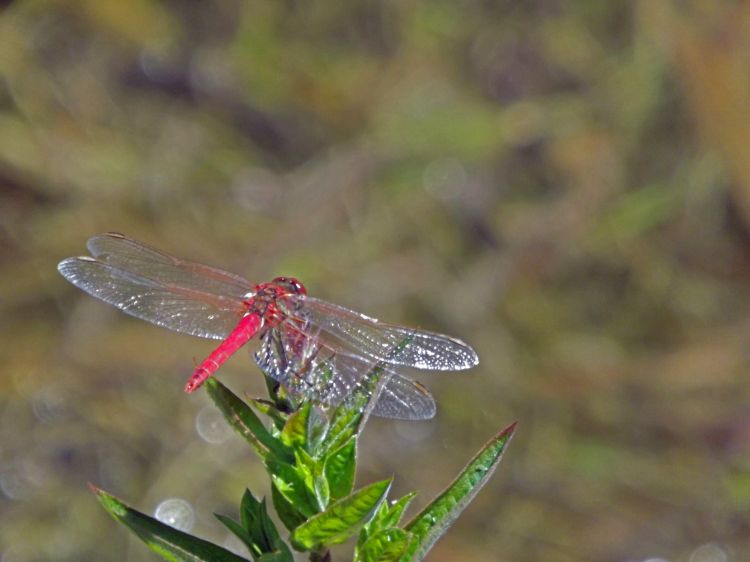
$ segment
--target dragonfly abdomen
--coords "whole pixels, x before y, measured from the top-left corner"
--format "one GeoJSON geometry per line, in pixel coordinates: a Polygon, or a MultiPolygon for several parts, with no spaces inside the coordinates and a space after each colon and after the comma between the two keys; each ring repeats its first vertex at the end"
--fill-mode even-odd
{"type": "Polygon", "coordinates": [[[214,374],[225,361],[256,334],[262,323],[260,315],[254,314],[249,314],[242,317],[236,328],[229,335],[194,371],[185,387],[185,392],[190,393],[200,387],[207,378],[214,374]]]}

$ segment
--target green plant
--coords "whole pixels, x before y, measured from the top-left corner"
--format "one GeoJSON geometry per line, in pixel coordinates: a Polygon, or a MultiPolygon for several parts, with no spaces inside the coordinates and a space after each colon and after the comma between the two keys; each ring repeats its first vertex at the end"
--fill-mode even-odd
{"type": "MultiPolygon", "coordinates": [[[[248,489],[240,502],[239,522],[221,514],[215,516],[245,544],[254,562],[293,562],[292,549],[309,553],[310,562],[331,561],[330,547],[357,535],[354,562],[410,562],[422,560],[435,542],[446,531],[493,473],[515,428],[515,424],[500,432],[483,447],[448,488],[406,524],[400,524],[405,511],[415,494],[411,493],[395,501],[387,500],[392,479],[382,480],[354,490],[358,438],[378,393],[381,371],[370,374],[344,402],[328,411],[309,401],[296,402],[268,378],[270,400],[254,399],[244,402],[213,377],[205,383],[209,394],[228,422],[252,447],[264,464],[272,483],[272,502],[279,518],[290,534],[286,542],[268,514],[266,499],[257,500],[248,489]],[[264,424],[258,413],[269,419],[264,424]]],[[[111,515],[130,529],[155,552],[167,560],[231,562],[245,559],[219,546],[178,530],[133,509],[102,490],[94,488],[100,502],[111,515]]]]}

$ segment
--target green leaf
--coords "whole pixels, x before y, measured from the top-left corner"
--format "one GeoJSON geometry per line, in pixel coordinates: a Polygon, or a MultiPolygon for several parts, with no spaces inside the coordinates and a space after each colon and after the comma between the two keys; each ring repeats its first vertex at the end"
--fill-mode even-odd
{"type": "Polygon", "coordinates": [[[294,450],[295,459],[294,468],[299,475],[303,477],[308,485],[308,489],[312,490],[312,480],[316,467],[316,461],[303,449],[294,450]]]}
{"type": "Polygon", "coordinates": [[[330,489],[327,481],[321,470],[321,473],[316,472],[313,483],[315,495],[322,512],[327,507],[330,501],[330,489]]]}
{"type": "Polygon", "coordinates": [[[379,395],[383,378],[385,363],[379,361],[373,367],[365,376],[360,379],[355,388],[344,400],[340,406],[359,412],[359,416],[357,420],[357,428],[363,426],[367,418],[379,395]]]}
{"type": "Polygon", "coordinates": [[[379,394],[382,376],[384,372],[382,364],[378,364],[356,384],[355,388],[332,412],[329,430],[321,448],[325,452],[339,448],[362,428],[379,394]]]}
{"type": "Polygon", "coordinates": [[[412,537],[412,534],[397,528],[388,528],[375,533],[360,549],[358,546],[355,556],[355,562],[398,562],[407,548],[412,537]]]}
{"type": "Polygon", "coordinates": [[[325,475],[330,491],[330,496],[335,500],[350,494],[353,488],[356,468],[357,438],[355,434],[342,446],[328,455],[325,461],[324,469],[325,475]]]}
{"type": "Polygon", "coordinates": [[[311,402],[307,401],[302,404],[299,410],[289,417],[282,431],[280,436],[282,443],[288,447],[301,448],[305,448],[307,444],[308,432],[308,422],[312,406],[311,402]]]}
{"type": "Polygon", "coordinates": [[[214,513],[215,517],[246,545],[254,559],[256,560],[259,553],[255,546],[255,542],[249,531],[242,527],[239,523],[227,516],[214,513]]]}
{"type": "Polygon", "coordinates": [[[371,535],[388,528],[395,527],[398,525],[405,510],[417,493],[409,493],[398,500],[394,502],[390,503],[386,501],[382,503],[370,521],[361,529],[358,545],[361,548],[371,535]]]}
{"type": "MultiPolygon", "coordinates": [[[[380,394],[383,379],[385,362],[378,362],[360,379],[351,393],[333,410],[328,434],[322,445],[324,452],[339,448],[363,427],[380,394]]],[[[391,350],[388,357],[395,357],[408,346],[414,336],[408,335],[391,350]]]]}
{"type": "Polygon", "coordinates": [[[307,449],[310,454],[317,458],[329,428],[329,421],[327,416],[321,408],[314,406],[311,410],[308,420],[307,436],[307,449]]]}
{"type": "Polygon", "coordinates": [[[362,414],[359,410],[348,407],[342,403],[337,406],[332,412],[331,417],[331,421],[328,433],[322,444],[322,450],[324,454],[340,447],[350,439],[356,433],[362,414]]]}
{"type": "Polygon", "coordinates": [[[289,531],[293,531],[297,527],[306,521],[307,518],[279,491],[275,484],[272,484],[272,501],[275,509],[281,521],[289,531]]]}
{"type": "Polygon", "coordinates": [[[299,512],[306,518],[310,517],[320,511],[317,504],[312,483],[312,474],[308,473],[307,467],[303,465],[294,466],[282,461],[278,461],[274,459],[268,459],[266,465],[274,485],[279,493],[299,512]]]}
{"type": "Polygon", "coordinates": [[[261,501],[256,500],[250,491],[246,490],[241,503],[240,512],[241,524],[225,516],[216,513],[216,517],[246,545],[256,562],[265,554],[278,554],[286,557],[289,562],[293,562],[291,552],[286,544],[282,540],[273,522],[268,515],[265,500],[261,501]]]}
{"type": "Polygon", "coordinates": [[[298,405],[294,397],[289,394],[283,385],[271,377],[266,374],[264,374],[267,389],[270,397],[275,404],[275,407],[282,412],[290,413],[296,410],[298,405]]]}
{"type": "Polygon", "coordinates": [[[360,527],[366,523],[387,495],[392,479],[388,479],[367,486],[330,505],[327,510],[312,517],[295,529],[292,533],[292,543],[298,550],[315,550],[325,546],[341,543],[358,531],[360,527]]]}
{"type": "Polygon", "coordinates": [[[275,525],[268,515],[265,499],[261,502],[260,511],[260,516],[259,520],[260,532],[269,548],[265,553],[270,554],[277,553],[285,555],[293,562],[293,557],[289,548],[281,538],[275,525]]]}
{"type": "Polygon", "coordinates": [[[166,560],[173,562],[247,562],[246,560],[214,544],[178,530],[131,508],[116,498],[99,489],[92,487],[103,507],[118,521],[126,526],[134,533],[154,552],[166,560]]]}
{"type": "MultiPolygon", "coordinates": [[[[385,362],[377,362],[357,383],[354,389],[333,411],[328,440],[326,439],[324,450],[328,451],[339,447],[363,427],[380,394],[384,382],[385,362]]],[[[388,352],[389,360],[397,357],[408,345],[413,340],[413,335],[408,335],[388,352]]]]}
{"type": "Polygon", "coordinates": [[[283,447],[282,443],[271,434],[250,407],[241,400],[215,378],[211,377],[204,383],[209,394],[230,425],[255,448],[256,452],[264,459],[271,453],[282,459],[290,457],[289,451],[283,447]]]}
{"type": "Polygon", "coordinates": [[[427,506],[406,525],[405,529],[414,535],[414,539],[409,543],[409,547],[400,562],[414,562],[423,560],[427,553],[437,540],[442,536],[484,485],[497,467],[504,451],[514,432],[517,423],[513,423],[484,445],[449,487],[427,506]]]}
{"type": "Polygon", "coordinates": [[[280,431],[285,424],[289,415],[281,411],[271,402],[265,399],[248,397],[247,399],[252,405],[257,410],[272,419],[276,428],[280,431]]]}
{"type": "Polygon", "coordinates": [[[330,493],[327,480],[324,475],[323,465],[322,461],[318,461],[311,456],[303,449],[297,449],[295,452],[295,458],[296,462],[295,469],[299,475],[303,477],[306,488],[316,500],[316,512],[321,512],[327,507],[330,497],[330,493]]]}
{"type": "Polygon", "coordinates": [[[253,495],[247,488],[243,495],[240,506],[240,522],[243,528],[248,530],[253,529],[261,517],[261,510],[266,508],[253,495]]]}
{"type": "Polygon", "coordinates": [[[380,520],[378,522],[382,528],[395,527],[399,524],[404,512],[416,495],[416,492],[411,492],[394,502],[388,507],[387,512],[384,517],[380,520]]]}

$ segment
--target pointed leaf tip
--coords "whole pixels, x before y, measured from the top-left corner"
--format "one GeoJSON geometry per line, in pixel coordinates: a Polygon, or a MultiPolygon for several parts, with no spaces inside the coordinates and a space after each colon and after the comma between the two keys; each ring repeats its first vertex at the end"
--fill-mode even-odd
{"type": "Polygon", "coordinates": [[[502,438],[508,436],[508,440],[514,433],[518,425],[518,421],[516,420],[507,427],[498,433],[497,439],[502,438]]]}
{"type": "Polygon", "coordinates": [[[101,504],[116,520],[124,525],[148,546],[151,550],[170,562],[246,562],[246,560],[219,546],[176,529],[158,520],[131,508],[113,496],[97,488],[96,494],[101,504]]]}
{"type": "Polygon", "coordinates": [[[115,518],[120,519],[127,516],[127,506],[115,497],[94,486],[89,484],[90,489],[97,495],[97,498],[102,506],[115,518]]]}
{"type": "Polygon", "coordinates": [[[438,539],[443,535],[486,483],[497,467],[518,423],[514,422],[487,442],[467,465],[450,486],[446,489],[407,524],[405,529],[413,534],[414,538],[409,544],[407,551],[400,562],[417,562],[423,560],[427,553],[438,539]]]}

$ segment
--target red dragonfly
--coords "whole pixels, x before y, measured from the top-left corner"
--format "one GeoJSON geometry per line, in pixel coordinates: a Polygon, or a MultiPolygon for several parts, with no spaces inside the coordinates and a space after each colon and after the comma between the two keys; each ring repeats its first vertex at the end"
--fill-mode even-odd
{"type": "Polygon", "coordinates": [[[184,390],[192,393],[235,352],[257,334],[262,342],[254,357],[259,367],[293,394],[331,405],[339,404],[376,365],[387,375],[372,413],[379,416],[401,419],[429,419],[435,415],[435,402],[425,386],[398,373],[399,368],[431,370],[462,370],[476,365],[479,359],[473,349],[462,341],[444,335],[385,323],[337,305],[308,296],[303,285],[294,278],[282,277],[254,286],[242,277],[211,267],[173,257],[117,233],[107,233],[89,238],[87,246],[91,256],[66,258],[58,266],[59,272],[75,286],[131,315],[177,332],[224,341],[195,369],[184,390]]]}

